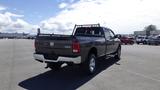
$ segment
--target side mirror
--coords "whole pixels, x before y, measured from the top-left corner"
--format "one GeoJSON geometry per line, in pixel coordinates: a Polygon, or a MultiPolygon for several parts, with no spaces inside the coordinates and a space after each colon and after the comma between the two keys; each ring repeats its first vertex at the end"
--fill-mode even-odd
{"type": "Polygon", "coordinates": [[[121,38],[121,35],[117,35],[119,34],[115,35],[114,39],[115,38],[121,38]]]}

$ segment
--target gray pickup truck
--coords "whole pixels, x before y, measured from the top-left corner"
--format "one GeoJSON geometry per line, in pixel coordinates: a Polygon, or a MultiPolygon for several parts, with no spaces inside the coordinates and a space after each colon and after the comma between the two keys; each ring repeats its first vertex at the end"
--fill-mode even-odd
{"type": "Polygon", "coordinates": [[[85,25],[75,25],[72,35],[68,35],[48,34],[44,34],[38,33],[36,38],[35,41],[35,52],[33,56],[34,56],[35,60],[42,62],[47,64],[47,69],[48,67],[54,70],[57,70],[61,68],[62,64],[67,63],[68,65],[72,65],[75,64],[80,65],[81,68],[85,68],[84,69],[87,73],[92,74],[96,71],[97,65],[97,61],[98,61],[100,57],[113,57],[116,59],[120,59],[121,53],[121,46],[120,41],[118,38],[111,29],[105,27],[101,27],[100,24],[89,24],[85,25]]]}

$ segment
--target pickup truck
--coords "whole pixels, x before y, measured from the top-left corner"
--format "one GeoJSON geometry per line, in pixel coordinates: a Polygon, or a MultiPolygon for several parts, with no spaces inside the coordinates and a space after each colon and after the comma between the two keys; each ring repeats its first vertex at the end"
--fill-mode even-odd
{"type": "Polygon", "coordinates": [[[120,59],[121,53],[121,42],[111,29],[105,27],[101,27],[100,24],[88,24],[84,25],[75,25],[72,35],[68,35],[50,34],[43,34],[39,32],[36,37],[35,42],[35,52],[33,55],[35,60],[42,62],[47,64],[46,68],[51,68],[51,70],[58,70],[60,69],[62,64],[67,63],[65,64],[71,65],[75,64],[78,65],[89,74],[93,74],[96,71],[97,67],[97,61],[102,57],[108,58],[109,57],[113,57],[116,59],[120,59]]]}

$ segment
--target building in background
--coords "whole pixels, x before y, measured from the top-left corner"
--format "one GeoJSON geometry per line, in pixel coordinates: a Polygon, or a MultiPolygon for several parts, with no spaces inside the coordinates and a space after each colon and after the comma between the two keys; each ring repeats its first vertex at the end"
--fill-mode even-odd
{"type": "MultiPolygon", "coordinates": [[[[134,35],[137,36],[146,36],[146,31],[134,31],[134,35]]],[[[156,31],[151,31],[150,34],[154,36],[156,35],[160,35],[160,30],[154,30],[156,31]]]]}
{"type": "Polygon", "coordinates": [[[30,35],[26,33],[1,33],[0,31],[0,39],[4,38],[13,39],[31,39],[35,37],[35,35],[30,35]]]}

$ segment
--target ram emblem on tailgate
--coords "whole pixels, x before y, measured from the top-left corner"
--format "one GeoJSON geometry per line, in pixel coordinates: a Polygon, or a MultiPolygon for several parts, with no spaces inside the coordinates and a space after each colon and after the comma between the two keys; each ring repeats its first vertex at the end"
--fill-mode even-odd
{"type": "Polygon", "coordinates": [[[53,47],[54,46],[54,42],[50,42],[50,46],[53,47]]]}

